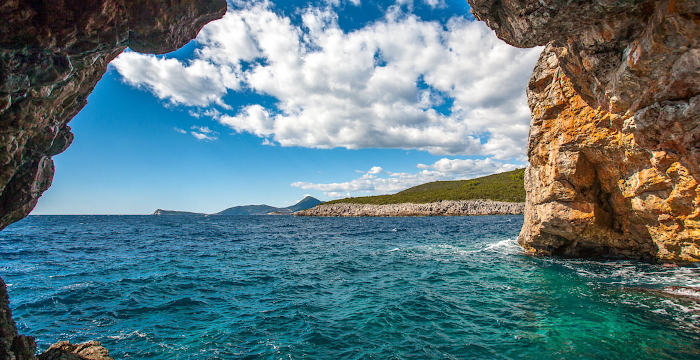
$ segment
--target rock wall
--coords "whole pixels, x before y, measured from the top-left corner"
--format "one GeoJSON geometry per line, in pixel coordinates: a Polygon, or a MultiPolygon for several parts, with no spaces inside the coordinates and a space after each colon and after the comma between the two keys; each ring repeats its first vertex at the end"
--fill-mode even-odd
{"type": "Polygon", "coordinates": [[[21,360],[34,359],[34,355],[36,351],[36,345],[33,338],[19,334],[16,327],[9,304],[9,299],[4,281],[0,277],[0,359],[5,360],[21,360]]]}
{"type": "MultiPolygon", "coordinates": [[[[51,185],[54,169],[51,157],[65,150],[74,138],[67,123],[87,104],[86,99],[106,70],[109,62],[128,47],[138,52],[161,53],[175,50],[194,38],[205,23],[223,16],[227,6],[224,0],[5,0],[0,3],[0,122],[0,229],[26,216],[35,206],[38,198],[51,185]]],[[[0,278],[0,359],[33,359],[36,348],[33,338],[19,335],[12,319],[5,285],[0,278]]],[[[44,359],[110,359],[106,350],[95,343],[76,345],[61,342],[40,357],[44,359]]]]}
{"type": "Polygon", "coordinates": [[[226,9],[226,0],[7,0],[0,3],[0,121],[0,229],[26,216],[35,206],[38,198],[51,185],[54,169],[51,157],[65,150],[74,138],[67,123],[87,104],[86,99],[106,70],[108,63],[127,47],[139,52],[162,53],[175,50],[194,38],[204,24],[212,20],[222,17],[226,9]]]}
{"type": "Polygon", "coordinates": [[[452,216],[485,215],[523,214],[524,203],[516,203],[485,200],[469,200],[457,201],[445,200],[443,201],[420,204],[409,203],[380,205],[344,203],[324,204],[318,205],[313,208],[293,213],[299,216],[331,216],[335,217],[372,216],[452,216]]]}
{"type": "Polygon", "coordinates": [[[693,0],[661,1],[628,1],[594,0],[573,2],[562,0],[469,0],[476,18],[485,21],[502,39],[515,46],[528,47],[548,44],[535,67],[527,92],[532,115],[528,151],[529,163],[525,180],[527,195],[524,226],[518,241],[528,252],[548,255],[622,257],[653,261],[687,263],[700,261],[700,46],[700,2],[693,0]]]}

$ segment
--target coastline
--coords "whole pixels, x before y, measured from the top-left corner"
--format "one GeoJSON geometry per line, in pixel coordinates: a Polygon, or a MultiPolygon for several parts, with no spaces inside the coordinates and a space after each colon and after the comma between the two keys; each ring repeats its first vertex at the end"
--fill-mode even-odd
{"type": "Polygon", "coordinates": [[[375,204],[339,203],[329,204],[322,204],[306,210],[295,212],[295,216],[346,217],[360,217],[364,216],[379,217],[429,216],[460,216],[483,215],[515,215],[522,214],[524,209],[524,202],[505,202],[479,199],[477,200],[448,200],[426,203],[408,203],[375,205],[375,204]]]}

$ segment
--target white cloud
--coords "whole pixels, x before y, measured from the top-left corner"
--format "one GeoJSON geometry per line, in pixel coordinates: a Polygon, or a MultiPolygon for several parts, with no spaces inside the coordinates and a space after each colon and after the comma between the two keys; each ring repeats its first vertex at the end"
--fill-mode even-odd
{"type": "Polygon", "coordinates": [[[274,119],[272,119],[266,109],[259,105],[252,105],[246,107],[236,116],[223,115],[218,118],[219,122],[230,127],[239,133],[244,132],[248,132],[261,137],[266,137],[272,135],[274,131],[274,119]]]}
{"type": "Polygon", "coordinates": [[[377,174],[382,172],[383,170],[383,168],[378,166],[374,166],[367,172],[370,174],[377,174]]]}
{"type": "Polygon", "coordinates": [[[196,139],[200,140],[209,141],[213,141],[218,139],[218,137],[194,131],[191,131],[191,133],[196,139]]]}
{"type": "MultiPolygon", "coordinates": [[[[267,3],[256,3],[229,11],[223,19],[207,25],[200,34],[194,61],[181,61],[127,52],[114,61],[115,67],[128,83],[148,90],[171,103],[207,108],[211,117],[238,132],[246,132],[283,146],[297,146],[319,148],[396,148],[425,150],[435,154],[481,155],[501,159],[524,159],[529,119],[524,88],[541,49],[516,49],[502,42],[482,23],[454,17],[446,24],[423,21],[414,15],[401,13],[396,6],[384,18],[347,34],[338,27],[336,14],[330,9],[305,9],[300,25],[269,9],[267,3]],[[225,94],[242,89],[273,97],[278,101],[273,107],[250,103],[234,113],[224,101],[225,94]]],[[[426,0],[430,6],[440,6],[441,0],[426,0]]]]}
{"type": "Polygon", "coordinates": [[[424,2],[432,8],[442,8],[446,7],[446,4],[444,0],[424,0],[424,2]]]}
{"type": "Polygon", "coordinates": [[[208,61],[197,59],[185,64],[175,59],[160,58],[153,55],[147,55],[130,52],[124,52],[111,63],[128,83],[134,86],[147,89],[160,98],[167,100],[171,103],[195,106],[205,106],[216,104],[224,108],[230,108],[222,100],[228,89],[238,89],[238,84],[226,81],[227,73],[224,67],[217,66],[208,61]]]}
{"type": "MultiPolygon", "coordinates": [[[[192,126],[189,133],[198,140],[207,141],[213,141],[218,139],[218,133],[212,130],[206,126],[192,126]]],[[[179,132],[184,134],[188,132],[177,128],[178,132],[179,132]]]]}
{"type": "Polygon", "coordinates": [[[218,139],[218,133],[212,130],[206,126],[192,126],[189,131],[177,127],[173,127],[175,131],[181,134],[190,134],[198,140],[205,141],[214,141],[218,139]]]}
{"type": "Polygon", "coordinates": [[[513,170],[524,166],[520,164],[505,163],[488,159],[453,159],[443,158],[432,164],[418,164],[419,171],[414,173],[385,171],[380,166],[375,166],[358,178],[349,181],[333,183],[314,183],[301,181],[292,183],[291,186],[309,190],[323,191],[329,198],[338,198],[352,196],[360,196],[395,193],[410,187],[434,181],[464,179],[468,179],[490,174],[513,170]]]}
{"type": "MultiPolygon", "coordinates": [[[[340,7],[341,3],[343,3],[343,1],[339,0],[324,0],[324,3],[329,6],[340,7]]],[[[355,6],[360,6],[361,4],[361,0],[346,0],[350,3],[355,6]]]]}
{"type": "Polygon", "coordinates": [[[213,133],[213,129],[212,131],[209,127],[203,126],[192,126],[191,129],[204,134],[209,134],[213,133]]]}

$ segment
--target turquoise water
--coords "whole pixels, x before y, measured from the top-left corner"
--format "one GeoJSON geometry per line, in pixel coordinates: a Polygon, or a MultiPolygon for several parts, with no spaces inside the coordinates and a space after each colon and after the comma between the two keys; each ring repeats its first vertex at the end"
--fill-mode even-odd
{"type": "Polygon", "coordinates": [[[690,298],[674,298],[641,288],[660,289],[669,285],[700,286],[700,268],[667,268],[633,262],[603,262],[530,257],[523,254],[514,240],[523,221],[521,216],[402,218],[301,218],[280,216],[195,218],[140,216],[32,216],[0,232],[0,274],[7,282],[14,314],[21,332],[35,336],[41,349],[58,340],[84,341],[96,338],[118,359],[642,359],[700,359],[700,306],[690,298]]]}

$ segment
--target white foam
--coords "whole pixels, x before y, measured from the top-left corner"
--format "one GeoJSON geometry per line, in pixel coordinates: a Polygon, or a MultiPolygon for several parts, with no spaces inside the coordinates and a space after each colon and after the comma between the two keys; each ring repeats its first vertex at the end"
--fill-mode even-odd
{"type": "Polygon", "coordinates": [[[140,331],[136,330],[129,333],[121,332],[121,333],[117,335],[107,336],[107,338],[117,340],[123,340],[134,337],[142,338],[146,338],[149,336],[145,333],[139,332],[140,331]]]}
{"type": "Polygon", "coordinates": [[[666,287],[668,288],[664,288],[664,291],[671,294],[689,297],[696,298],[700,299],[700,288],[690,288],[686,287],[680,288],[666,287]]]}
{"type": "MultiPolygon", "coordinates": [[[[504,254],[516,254],[524,252],[518,244],[515,238],[508,238],[492,243],[479,244],[484,247],[481,247],[476,249],[468,248],[467,249],[450,244],[443,243],[443,244],[422,245],[408,248],[407,251],[411,253],[415,252],[428,254],[430,256],[436,256],[442,258],[439,260],[447,260],[443,258],[445,257],[460,258],[471,257],[475,254],[485,252],[494,252],[504,254]]],[[[399,251],[399,248],[395,248],[387,251],[390,252],[399,251]]]]}
{"type": "Polygon", "coordinates": [[[64,286],[59,289],[63,290],[71,290],[83,288],[91,286],[93,284],[90,282],[80,282],[82,283],[77,283],[64,286]]]}
{"type": "Polygon", "coordinates": [[[488,251],[504,253],[508,254],[521,253],[524,251],[522,249],[515,238],[508,238],[489,245],[484,248],[483,251],[488,251]]]}
{"type": "Polygon", "coordinates": [[[670,268],[664,267],[660,265],[652,265],[640,263],[632,261],[605,261],[570,259],[553,257],[551,258],[542,258],[543,261],[556,263],[574,271],[580,276],[598,280],[605,280],[612,284],[617,284],[627,286],[635,286],[639,285],[644,286],[679,286],[700,288],[700,268],[690,268],[686,267],[670,268]]]}

